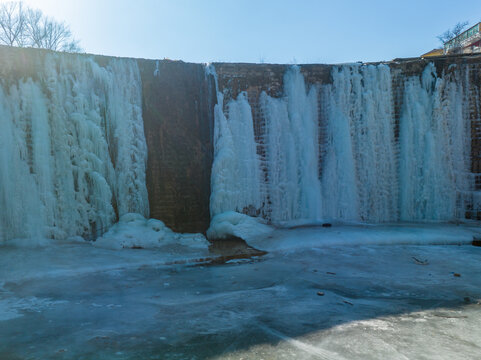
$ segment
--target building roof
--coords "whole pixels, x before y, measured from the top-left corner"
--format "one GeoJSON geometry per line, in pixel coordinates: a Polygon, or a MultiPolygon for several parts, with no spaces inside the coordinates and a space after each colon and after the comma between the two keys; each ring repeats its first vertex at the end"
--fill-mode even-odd
{"type": "Polygon", "coordinates": [[[436,49],[434,49],[426,53],[421,55],[420,57],[423,58],[427,57],[440,56],[444,55],[444,49],[440,48],[436,49]]]}

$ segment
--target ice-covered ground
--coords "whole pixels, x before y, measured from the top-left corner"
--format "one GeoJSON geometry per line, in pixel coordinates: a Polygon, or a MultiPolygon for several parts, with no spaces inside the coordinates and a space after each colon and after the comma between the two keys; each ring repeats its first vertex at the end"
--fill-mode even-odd
{"type": "Polygon", "coordinates": [[[433,226],[300,228],[289,230],[277,230],[261,238],[251,239],[251,243],[270,250],[269,254],[260,258],[230,262],[221,266],[196,262],[212,255],[206,249],[178,246],[150,249],[111,250],[80,243],[57,243],[33,249],[16,246],[0,247],[0,359],[321,359],[476,359],[481,352],[479,341],[481,334],[481,248],[469,245],[469,237],[481,232],[477,227],[433,226]]]}

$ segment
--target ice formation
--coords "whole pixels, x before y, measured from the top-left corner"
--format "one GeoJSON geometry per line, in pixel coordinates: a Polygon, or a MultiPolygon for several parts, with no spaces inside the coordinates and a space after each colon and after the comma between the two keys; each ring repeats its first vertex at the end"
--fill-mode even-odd
{"type": "MultiPolygon", "coordinates": [[[[210,206],[212,216],[228,211],[242,211],[252,206],[255,210],[261,206],[260,184],[261,180],[260,160],[257,155],[252,116],[252,112],[245,93],[241,93],[236,100],[229,101],[226,107],[227,113],[223,111],[224,98],[223,94],[217,91],[217,103],[214,109],[215,116],[214,137],[214,160],[212,170],[216,176],[212,176],[210,206]]],[[[211,66],[211,71],[216,74],[211,66]]]]}
{"type": "Polygon", "coordinates": [[[463,217],[465,208],[466,193],[470,190],[469,176],[470,132],[465,95],[462,78],[455,78],[453,74],[438,79],[434,64],[429,64],[424,71],[421,78],[413,77],[406,81],[404,104],[400,124],[400,220],[446,220],[463,217]]]}
{"type": "Polygon", "coordinates": [[[397,219],[397,185],[396,148],[394,138],[394,121],[390,70],[386,65],[372,66],[346,65],[337,67],[332,70],[333,83],[325,88],[323,103],[327,113],[325,155],[322,161],[323,169],[322,174],[324,205],[323,214],[327,219],[358,220],[374,222],[392,221],[397,219]]]}
{"type": "Polygon", "coordinates": [[[132,212],[148,216],[149,210],[145,180],[146,146],[143,128],[140,75],[135,61],[112,59],[106,67],[101,67],[90,57],[47,54],[44,63],[44,68],[35,79],[23,79],[16,82],[2,81],[0,88],[0,210],[0,239],[51,237],[61,239],[78,235],[90,238],[107,230],[116,220],[117,216],[132,212]]]}
{"type": "Polygon", "coordinates": [[[308,219],[314,221],[321,219],[321,188],[318,175],[319,171],[318,160],[319,156],[318,137],[318,93],[316,88],[307,89],[299,67],[295,66],[287,71],[284,77],[284,96],[280,99],[272,98],[265,93],[261,93],[260,104],[265,118],[266,130],[264,141],[266,153],[267,185],[265,193],[265,206],[264,211],[273,222],[278,223],[295,219],[308,219]]]}
{"type": "Polygon", "coordinates": [[[154,219],[145,219],[142,215],[134,213],[129,213],[122,216],[119,221],[106,233],[95,241],[94,245],[97,247],[114,249],[129,248],[139,249],[150,248],[161,248],[165,246],[172,246],[177,245],[203,249],[208,248],[208,242],[202,234],[181,234],[173,232],[170,228],[166,227],[162,221],[154,219]]]}
{"type": "Polygon", "coordinates": [[[227,238],[232,235],[241,238],[245,240],[249,240],[254,237],[261,235],[266,235],[270,233],[274,230],[272,227],[267,225],[263,219],[257,217],[253,217],[233,211],[229,211],[216,215],[212,218],[210,227],[207,231],[207,237],[210,239],[222,239],[227,238]]]}
{"type": "Polygon", "coordinates": [[[237,99],[229,100],[224,108],[224,94],[218,92],[218,102],[215,113],[215,157],[212,175],[213,201],[210,208],[213,216],[229,211],[235,211],[263,217],[273,224],[280,225],[307,222],[315,223],[323,220],[377,223],[403,221],[447,221],[462,218],[466,207],[466,200],[472,195],[472,180],[469,175],[470,129],[465,87],[468,79],[463,77],[464,71],[452,72],[439,78],[432,64],[428,65],[421,76],[404,78],[404,93],[398,124],[395,119],[393,81],[390,68],[386,65],[353,65],[332,66],[332,84],[307,87],[299,67],[295,66],[288,69],[284,77],[284,90],[281,98],[274,98],[264,92],[260,94],[257,113],[260,118],[261,136],[254,137],[252,110],[246,93],[240,93],[237,99]]]}

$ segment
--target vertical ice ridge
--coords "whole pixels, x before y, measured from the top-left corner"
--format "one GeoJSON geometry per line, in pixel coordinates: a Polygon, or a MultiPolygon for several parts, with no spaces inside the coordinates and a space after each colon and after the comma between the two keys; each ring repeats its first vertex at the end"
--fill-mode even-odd
{"type": "Polygon", "coordinates": [[[232,210],[243,211],[250,205],[261,210],[261,214],[276,225],[301,220],[315,222],[319,220],[358,221],[373,223],[403,221],[447,221],[462,218],[468,206],[476,206],[477,202],[470,167],[470,130],[468,88],[471,92],[467,69],[450,69],[439,78],[433,64],[429,64],[421,75],[405,78],[403,85],[403,99],[399,122],[399,137],[395,136],[396,126],[394,103],[393,82],[390,67],[386,65],[355,65],[336,66],[332,68],[332,83],[308,89],[298,66],[287,69],[284,78],[284,92],[282,98],[274,98],[262,92],[259,98],[260,113],[263,117],[263,136],[259,141],[265,155],[261,167],[266,169],[266,177],[259,176],[260,165],[255,149],[251,110],[244,92],[237,99],[229,101],[223,111],[224,95],[218,91],[218,104],[216,108],[216,151],[212,176],[214,214],[232,210]],[[241,178],[250,178],[251,182],[240,182],[241,178]],[[320,100],[320,114],[317,107],[320,100]]]}
{"type": "MultiPolygon", "coordinates": [[[[469,188],[469,141],[470,137],[465,88],[466,79],[452,73],[438,78],[434,65],[429,63],[420,77],[412,77],[406,80],[404,104],[400,124],[400,199],[401,219],[406,221],[441,220],[453,220],[464,216],[465,206],[465,193],[469,188]]],[[[456,73],[463,73],[462,69],[458,69],[456,73]]]]}
{"type": "Polygon", "coordinates": [[[324,104],[329,103],[327,114],[327,142],[323,167],[323,193],[325,200],[324,214],[328,219],[358,220],[373,222],[393,221],[397,219],[397,178],[396,147],[394,137],[394,122],[391,77],[389,66],[383,65],[373,66],[346,65],[332,68],[333,84],[324,88],[324,104]]]}
{"type": "Polygon", "coordinates": [[[318,90],[315,86],[308,89],[298,66],[293,66],[287,70],[284,79],[284,96],[279,99],[270,97],[265,92],[260,95],[260,104],[265,120],[265,133],[264,144],[266,151],[267,183],[265,198],[267,216],[274,223],[281,223],[294,220],[319,221],[321,217],[321,188],[319,179],[318,108],[318,90]]]}
{"type": "MultiPolygon", "coordinates": [[[[262,207],[261,190],[261,171],[260,160],[257,154],[257,145],[255,141],[253,124],[252,111],[247,99],[247,94],[243,92],[238,95],[237,99],[230,100],[226,105],[226,110],[224,114],[224,96],[221,92],[217,91],[217,102],[214,109],[214,159],[212,169],[210,211],[213,216],[229,211],[246,212],[253,215],[262,207]]],[[[215,69],[212,65],[207,69],[215,78],[217,90],[217,78],[215,74],[215,69]]]]}
{"type": "Polygon", "coordinates": [[[146,149],[141,109],[141,88],[139,71],[134,60],[113,60],[104,68],[90,58],[52,54],[46,57],[44,70],[36,80],[29,79],[10,84],[3,82],[0,91],[0,238],[7,239],[21,237],[33,238],[44,236],[62,238],[80,235],[90,237],[105,231],[121,215],[128,212],[137,212],[148,216],[148,205],[145,181],[146,149]]]}

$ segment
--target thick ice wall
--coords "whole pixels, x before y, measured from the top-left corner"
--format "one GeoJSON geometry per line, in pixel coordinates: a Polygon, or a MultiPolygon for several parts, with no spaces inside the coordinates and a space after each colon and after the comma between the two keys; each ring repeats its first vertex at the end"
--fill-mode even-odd
{"type": "Polygon", "coordinates": [[[332,219],[359,220],[373,222],[393,221],[397,219],[397,172],[396,159],[397,149],[394,138],[394,123],[391,74],[388,65],[373,66],[346,65],[332,68],[333,84],[324,88],[323,105],[327,107],[327,144],[322,145],[326,148],[322,174],[323,178],[324,216],[332,219]]]}
{"type": "Polygon", "coordinates": [[[265,135],[260,144],[256,142],[252,112],[246,93],[242,91],[236,99],[229,100],[224,108],[224,94],[219,91],[215,108],[214,159],[212,175],[211,216],[231,211],[243,212],[252,215],[264,214],[273,223],[302,219],[314,221],[320,219],[320,184],[318,176],[318,125],[317,102],[318,94],[316,88],[307,89],[299,67],[292,67],[285,75],[285,96],[281,99],[272,98],[264,93],[260,95],[260,104],[264,114],[266,124],[265,135]],[[265,161],[261,161],[257,151],[258,147],[265,147],[265,161]]]}
{"type": "Polygon", "coordinates": [[[286,71],[283,82],[284,90],[280,98],[274,98],[265,92],[248,94],[250,99],[259,98],[258,103],[247,104],[247,96],[243,92],[235,102],[242,101],[245,108],[251,106],[247,120],[249,124],[253,120],[261,135],[254,139],[254,134],[224,126],[226,115],[234,116],[218,106],[216,114],[216,137],[229,144],[221,157],[216,156],[212,174],[216,189],[224,188],[224,206],[219,213],[231,210],[242,211],[243,207],[232,204],[260,203],[259,214],[275,224],[282,224],[304,220],[315,222],[320,220],[347,221],[361,221],[371,223],[405,221],[445,221],[461,219],[475,197],[473,177],[470,173],[470,120],[467,90],[471,85],[466,67],[450,68],[441,76],[437,76],[434,65],[428,65],[421,76],[403,76],[396,89],[403,97],[394,101],[393,75],[388,65],[353,65],[332,66],[332,83],[307,86],[299,67],[291,67],[286,71]],[[217,167],[220,159],[242,176],[240,157],[231,155],[237,151],[235,141],[252,146],[257,140],[258,153],[262,155],[260,163],[255,152],[251,151],[250,171],[257,166],[263,176],[249,177],[258,180],[261,184],[251,183],[252,189],[261,191],[261,201],[246,200],[247,188],[232,187],[233,182],[224,182],[219,175],[226,176],[235,173],[223,167],[217,167]],[[251,119],[251,111],[257,118],[251,119]],[[396,107],[400,100],[401,108],[396,107]]]}
{"type": "Polygon", "coordinates": [[[254,135],[252,112],[245,93],[241,93],[236,100],[230,100],[227,105],[227,114],[224,114],[223,107],[224,97],[222,93],[218,92],[217,97],[217,105],[215,105],[214,146],[214,160],[212,170],[212,189],[210,203],[211,217],[228,211],[253,211],[261,207],[260,183],[260,163],[257,153],[254,135]]]}
{"type": "Polygon", "coordinates": [[[148,216],[148,206],[145,178],[146,149],[141,112],[141,84],[136,62],[129,60],[111,60],[105,68],[100,66],[92,59],[87,57],[47,54],[43,63],[44,68],[35,80],[29,79],[14,82],[2,81],[0,95],[0,233],[3,239],[22,237],[32,238],[44,236],[59,238],[78,236],[91,237],[106,231],[119,216],[131,211],[148,216]]]}
{"type": "Polygon", "coordinates": [[[462,77],[465,72],[460,68],[457,73],[447,74],[441,78],[436,75],[436,70],[433,64],[428,64],[421,77],[412,77],[406,80],[404,95],[404,104],[400,124],[400,212],[401,220],[415,221],[424,220],[452,220],[464,217],[466,195],[471,189],[469,178],[470,140],[470,127],[465,88],[468,79],[462,77]]]}
{"type": "Polygon", "coordinates": [[[291,124],[288,113],[287,102],[283,99],[272,98],[263,92],[260,98],[260,103],[265,119],[266,132],[264,140],[266,151],[266,157],[267,179],[265,189],[265,204],[270,204],[266,210],[267,216],[274,221],[287,221],[293,218],[301,218],[300,199],[299,174],[298,170],[299,166],[299,159],[296,153],[296,143],[291,130],[291,124]]]}
{"type": "Polygon", "coordinates": [[[294,66],[287,71],[284,77],[284,96],[279,99],[273,98],[262,92],[260,98],[260,105],[265,121],[265,135],[263,140],[266,154],[265,166],[267,174],[267,181],[264,212],[274,224],[294,220],[302,220],[319,221],[321,217],[321,188],[319,178],[319,153],[318,140],[319,136],[318,117],[318,93],[316,87],[307,88],[299,67],[294,66]]]}

